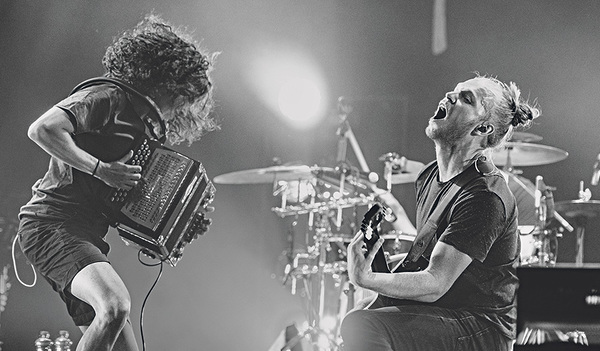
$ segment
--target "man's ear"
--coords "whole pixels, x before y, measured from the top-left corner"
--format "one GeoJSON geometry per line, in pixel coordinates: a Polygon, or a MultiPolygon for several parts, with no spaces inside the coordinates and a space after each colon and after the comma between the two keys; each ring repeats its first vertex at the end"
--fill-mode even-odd
{"type": "Polygon", "coordinates": [[[494,131],[494,126],[490,124],[486,125],[480,125],[475,127],[471,134],[473,135],[484,136],[492,134],[494,131]]]}

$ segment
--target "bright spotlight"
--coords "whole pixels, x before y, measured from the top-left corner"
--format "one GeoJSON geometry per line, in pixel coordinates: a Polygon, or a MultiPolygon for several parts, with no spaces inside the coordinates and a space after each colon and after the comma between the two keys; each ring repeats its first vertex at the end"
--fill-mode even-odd
{"type": "Polygon", "coordinates": [[[253,91],[258,99],[275,114],[291,126],[298,129],[309,129],[317,125],[325,115],[327,106],[323,102],[328,100],[328,89],[319,64],[306,52],[289,46],[289,44],[271,43],[263,45],[258,45],[253,48],[249,60],[249,68],[245,72],[247,81],[254,87],[253,91]]]}
{"type": "Polygon", "coordinates": [[[321,94],[316,84],[307,79],[301,78],[295,78],[287,81],[282,85],[279,91],[278,98],[279,107],[282,114],[288,118],[298,123],[312,124],[315,118],[317,118],[320,110],[321,98],[321,94]]]}

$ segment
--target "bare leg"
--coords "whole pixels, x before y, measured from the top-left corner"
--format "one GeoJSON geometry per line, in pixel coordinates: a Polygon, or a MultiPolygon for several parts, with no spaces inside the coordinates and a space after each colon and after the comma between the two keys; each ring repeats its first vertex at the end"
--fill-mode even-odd
{"type": "MultiPolygon", "coordinates": [[[[129,351],[133,350],[138,351],[138,348],[131,323],[128,319],[126,324],[119,335],[115,344],[112,351],[129,351]]],[[[84,333],[89,328],[86,326],[79,326],[80,330],[84,333]]]]}
{"type": "Polygon", "coordinates": [[[105,262],[99,262],[88,265],[76,275],[71,284],[71,292],[74,296],[91,305],[94,309],[96,315],[89,327],[81,328],[84,333],[77,346],[77,351],[112,351],[114,346],[116,351],[138,351],[131,325],[127,323],[130,309],[130,297],[125,285],[109,263],[105,262]]]}

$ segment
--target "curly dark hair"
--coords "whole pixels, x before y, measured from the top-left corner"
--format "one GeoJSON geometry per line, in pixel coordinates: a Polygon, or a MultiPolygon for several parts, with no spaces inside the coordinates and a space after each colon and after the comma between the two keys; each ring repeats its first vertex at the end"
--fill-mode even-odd
{"type": "Polygon", "coordinates": [[[112,45],[108,47],[102,61],[105,71],[105,76],[121,79],[131,84],[142,93],[154,99],[168,98],[175,106],[175,116],[167,122],[167,137],[172,144],[177,144],[183,141],[190,143],[197,140],[205,133],[219,128],[213,118],[209,116],[214,106],[212,95],[212,85],[209,75],[218,53],[209,54],[197,48],[197,44],[184,30],[175,28],[157,15],[151,14],[146,16],[136,27],[115,39],[112,45]]]}

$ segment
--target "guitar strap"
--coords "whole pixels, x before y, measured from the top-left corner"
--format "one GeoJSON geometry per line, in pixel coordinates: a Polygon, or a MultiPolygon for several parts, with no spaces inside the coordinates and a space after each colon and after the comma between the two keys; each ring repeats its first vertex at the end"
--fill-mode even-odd
{"type": "Polygon", "coordinates": [[[487,176],[498,172],[497,168],[485,156],[481,156],[475,161],[474,166],[469,167],[453,180],[452,179],[450,189],[442,197],[433,210],[415,238],[411,247],[404,261],[406,263],[413,263],[417,261],[425,251],[430,244],[438,230],[438,226],[447,213],[462,189],[471,181],[480,175],[487,176]]]}
{"type": "Polygon", "coordinates": [[[163,145],[166,140],[166,126],[159,108],[158,107],[155,102],[146,95],[141,93],[129,84],[122,80],[114,78],[104,77],[96,77],[83,81],[74,88],[69,95],[71,95],[77,91],[91,86],[106,83],[111,83],[116,85],[125,91],[142,99],[146,104],[150,108],[151,112],[147,114],[149,120],[145,119],[142,119],[145,124],[152,135],[156,139],[163,145]],[[161,128],[159,137],[155,131],[153,122],[155,123],[161,128]]]}

